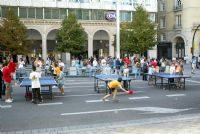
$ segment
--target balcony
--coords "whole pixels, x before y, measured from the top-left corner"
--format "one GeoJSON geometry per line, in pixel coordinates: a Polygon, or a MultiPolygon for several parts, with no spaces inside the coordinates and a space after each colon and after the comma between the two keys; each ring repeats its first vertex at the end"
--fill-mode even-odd
{"type": "Polygon", "coordinates": [[[175,24],[174,26],[174,30],[182,30],[182,26],[180,25],[175,24]]]}
{"type": "Polygon", "coordinates": [[[182,4],[174,6],[174,12],[182,11],[183,7],[183,5],[182,4]]]}

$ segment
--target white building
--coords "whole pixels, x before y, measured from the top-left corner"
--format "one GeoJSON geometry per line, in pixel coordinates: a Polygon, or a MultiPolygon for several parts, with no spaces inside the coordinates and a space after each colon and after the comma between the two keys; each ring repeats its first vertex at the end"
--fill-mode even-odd
{"type": "MultiPolygon", "coordinates": [[[[116,22],[107,20],[105,16],[109,11],[116,12],[116,0],[0,0],[0,19],[4,18],[8,7],[12,7],[16,11],[15,13],[19,16],[20,20],[24,23],[28,30],[28,39],[30,39],[32,43],[32,51],[33,49],[32,57],[36,54],[41,55],[44,60],[50,53],[55,53],[55,50],[54,50],[56,42],[55,38],[56,36],[56,32],[59,28],[61,24],[63,18],[70,12],[74,12],[82,25],[86,33],[88,38],[87,44],[88,51],[86,55],[89,57],[94,56],[115,56],[115,49],[113,45],[114,37],[116,33],[116,22]]],[[[131,21],[134,16],[135,6],[137,4],[142,4],[150,14],[150,20],[155,21],[155,15],[157,11],[157,0],[119,0],[120,2],[119,11],[120,9],[120,21],[131,21]]],[[[147,55],[155,55],[156,50],[152,50],[147,55]]]]}

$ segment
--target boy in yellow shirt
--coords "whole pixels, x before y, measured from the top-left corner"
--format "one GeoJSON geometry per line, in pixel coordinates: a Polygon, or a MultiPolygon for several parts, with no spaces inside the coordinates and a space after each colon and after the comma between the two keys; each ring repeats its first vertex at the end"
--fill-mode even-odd
{"type": "Polygon", "coordinates": [[[117,89],[115,88],[119,88],[128,94],[130,92],[128,91],[123,88],[122,88],[121,84],[122,78],[120,77],[119,76],[118,80],[112,80],[109,84],[108,82],[107,88],[109,89],[109,93],[101,99],[105,102],[105,99],[110,96],[113,96],[113,100],[114,102],[118,102],[117,98],[116,100],[117,89]]]}

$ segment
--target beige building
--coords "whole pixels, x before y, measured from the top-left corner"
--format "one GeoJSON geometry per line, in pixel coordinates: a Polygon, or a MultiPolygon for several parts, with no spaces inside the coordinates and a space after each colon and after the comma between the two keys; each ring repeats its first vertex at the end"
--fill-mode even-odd
{"type": "Polygon", "coordinates": [[[192,55],[197,56],[200,54],[200,30],[197,30],[197,26],[200,25],[200,1],[198,0],[158,0],[158,19],[159,23],[158,32],[158,39],[159,43],[157,47],[158,51],[157,53],[158,57],[159,58],[163,57],[170,58],[174,57],[179,58],[189,57],[191,59],[192,55]],[[196,34],[193,40],[193,36],[195,31],[197,31],[196,34]],[[192,47],[193,49],[193,54],[192,51],[192,47]]]}
{"type": "MultiPolygon", "coordinates": [[[[116,25],[116,21],[109,20],[116,17],[116,0],[0,0],[0,22],[5,16],[6,12],[9,8],[13,8],[16,14],[25,25],[27,28],[28,38],[32,43],[32,56],[40,56],[45,60],[50,53],[55,53],[56,37],[56,33],[60,27],[63,18],[71,12],[75,13],[79,22],[81,23],[87,35],[87,43],[85,44],[87,51],[84,55],[88,57],[95,56],[95,57],[104,56],[116,56],[116,49],[114,45],[113,47],[114,38],[117,32],[116,25]]],[[[120,9],[120,22],[128,21],[132,21],[132,18],[134,18],[135,6],[138,4],[142,4],[149,13],[151,20],[155,22],[155,18],[157,10],[157,0],[120,0],[119,11],[120,9]]],[[[153,55],[156,53],[156,49],[155,49],[148,52],[148,55],[153,55]]]]}

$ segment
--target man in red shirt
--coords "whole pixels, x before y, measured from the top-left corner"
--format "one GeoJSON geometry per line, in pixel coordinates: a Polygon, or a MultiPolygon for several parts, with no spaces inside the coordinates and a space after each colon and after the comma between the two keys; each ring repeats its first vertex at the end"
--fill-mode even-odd
{"type": "Polygon", "coordinates": [[[4,83],[6,87],[6,91],[5,95],[6,97],[5,102],[7,103],[11,103],[12,102],[11,95],[11,83],[12,79],[11,76],[11,72],[8,66],[8,63],[5,67],[4,65],[3,71],[3,75],[4,83]]]}

